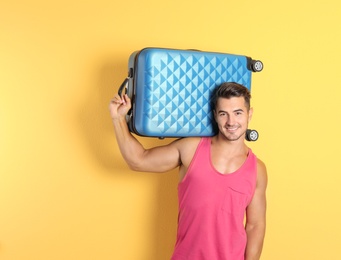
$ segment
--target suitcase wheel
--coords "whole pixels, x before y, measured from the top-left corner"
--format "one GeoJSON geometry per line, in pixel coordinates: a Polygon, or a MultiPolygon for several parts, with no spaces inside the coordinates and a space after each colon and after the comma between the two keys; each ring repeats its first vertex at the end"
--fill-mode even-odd
{"type": "Polygon", "coordinates": [[[259,72],[263,70],[263,64],[262,62],[258,60],[254,60],[253,62],[252,60],[252,70],[255,72],[259,72]]]}
{"type": "Polygon", "coordinates": [[[255,130],[248,129],[246,132],[246,140],[249,141],[256,141],[258,139],[259,135],[257,131],[255,130]]]}

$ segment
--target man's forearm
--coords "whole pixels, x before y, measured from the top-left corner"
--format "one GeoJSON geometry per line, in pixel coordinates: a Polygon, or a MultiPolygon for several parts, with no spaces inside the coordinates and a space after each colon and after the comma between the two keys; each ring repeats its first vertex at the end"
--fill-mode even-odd
{"type": "Polygon", "coordinates": [[[259,260],[261,255],[265,233],[265,223],[264,225],[260,225],[252,227],[246,227],[247,239],[247,244],[245,254],[245,260],[259,260]]]}

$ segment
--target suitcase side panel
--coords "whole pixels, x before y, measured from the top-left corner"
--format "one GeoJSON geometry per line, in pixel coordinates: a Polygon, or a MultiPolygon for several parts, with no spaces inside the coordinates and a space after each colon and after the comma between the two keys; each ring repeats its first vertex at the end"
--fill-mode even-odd
{"type": "Polygon", "coordinates": [[[210,100],[214,89],[222,83],[234,81],[246,86],[249,90],[251,87],[251,72],[247,67],[247,58],[244,56],[228,54],[181,50],[159,49],[149,48],[151,49],[143,49],[138,55],[135,66],[135,95],[134,127],[137,133],[144,136],[165,137],[206,136],[211,136],[216,133],[215,124],[210,100]]]}
{"type": "Polygon", "coordinates": [[[128,63],[128,72],[129,76],[127,92],[128,95],[131,99],[132,106],[131,109],[130,116],[127,116],[127,121],[129,130],[132,132],[139,134],[135,129],[134,118],[135,118],[134,114],[135,106],[135,85],[136,87],[135,78],[136,80],[135,73],[135,64],[136,56],[138,55],[139,51],[135,51],[129,56],[128,63]]]}

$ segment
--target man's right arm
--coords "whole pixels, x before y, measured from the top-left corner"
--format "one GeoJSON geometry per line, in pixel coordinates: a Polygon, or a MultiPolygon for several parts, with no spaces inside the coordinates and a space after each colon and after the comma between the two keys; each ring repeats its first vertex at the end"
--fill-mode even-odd
{"type": "Polygon", "coordinates": [[[141,144],[130,132],[126,122],[125,117],[131,106],[131,100],[126,94],[121,97],[117,95],[113,98],[110,104],[110,110],[117,142],[122,155],[130,168],[135,171],[158,172],[164,172],[175,168],[180,165],[180,149],[177,141],[173,142],[169,145],[161,146],[149,149],[145,149],[141,144]]]}

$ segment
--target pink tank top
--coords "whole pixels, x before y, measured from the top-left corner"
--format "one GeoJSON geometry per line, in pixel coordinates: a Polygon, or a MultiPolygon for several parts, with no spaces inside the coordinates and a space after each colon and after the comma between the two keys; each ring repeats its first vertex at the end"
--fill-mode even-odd
{"type": "Polygon", "coordinates": [[[172,258],[172,260],[243,260],[244,256],[247,238],[244,226],[244,217],[246,208],[251,201],[255,190],[257,174],[257,159],[250,149],[247,159],[237,171],[229,174],[223,174],[217,171],[212,165],[210,152],[211,144],[211,138],[202,138],[199,144],[185,177],[179,184],[178,189],[179,205],[178,228],[177,240],[172,258]]]}

